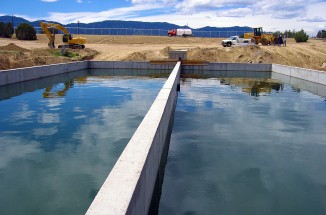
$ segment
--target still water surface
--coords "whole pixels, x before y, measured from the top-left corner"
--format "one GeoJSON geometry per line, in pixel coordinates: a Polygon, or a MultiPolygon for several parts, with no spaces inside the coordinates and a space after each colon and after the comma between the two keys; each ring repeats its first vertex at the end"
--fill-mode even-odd
{"type": "MultiPolygon", "coordinates": [[[[84,214],[113,166],[154,100],[166,79],[156,79],[136,77],[82,76],[76,79],[55,84],[10,98],[4,97],[0,103],[0,214],[16,215],[20,214],[29,215],[63,215],[84,214]]],[[[14,86],[10,91],[21,90],[22,86],[14,86]]]]}
{"type": "Polygon", "coordinates": [[[210,215],[214,214],[233,215],[276,215],[305,215],[310,214],[319,215],[326,214],[326,103],[324,98],[279,82],[253,79],[214,79],[185,79],[182,83],[175,114],[175,118],[165,172],[159,211],[159,215],[210,215]]]}

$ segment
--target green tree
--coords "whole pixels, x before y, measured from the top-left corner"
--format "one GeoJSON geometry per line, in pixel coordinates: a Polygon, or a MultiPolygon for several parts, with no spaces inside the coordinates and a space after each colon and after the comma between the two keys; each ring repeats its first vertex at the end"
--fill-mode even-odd
{"type": "Polygon", "coordinates": [[[30,25],[26,23],[23,23],[19,25],[16,30],[16,35],[17,39],[22,40],[35,40],[37,39],[36,34],[35,28],[30,25]]]}
{"type": "Polygon", "coordinates": [[[316,37],[319,38],[326,38],[326,30],[322,30],[318,32],[316,37]]]}
{"type": "Polygon", "coordinates": [[[279,37],[280,34],[283,34],[279,31],[277,31],[273,33],[274,38],[275,37],[279,37]]]}
{"type": "Polygon", "coordinates": [[[2,22],[0,22],[0,37],[5,37],[3,36],[4,34],[4,23],[2,22]]]}
{"type": "Polygon", "coordinates": [[[14,29],[12,25],[12,23],[8,22],[9,23],[5,24],[4,29],[5,33],[5,37],[7,38],[11,38],[12,37],[14,33],[14,29]]]}
{"type": "Polygon", "coordinates": [[[0,37],[5,38],[11,38],[14,32],[14,28],[13,28],[11,23],[6,23],[0,22],[0,37]]]}
{"type": "Polygon", "coordinates": [[[309,36],[305,33],[303,29],[301,29],[301,30],[295,33],[294,35],[294,39],[295,39],[297,43],[302,42],[307,42],[307,41],[309,38],[309,36]]]}
{"type": "Polygon", "coordinates": [[[293,38],[295,33],[295,30],[291,31],[292,30],[286,30],[284,33],[285,37],[289,38],[293,38]]]}

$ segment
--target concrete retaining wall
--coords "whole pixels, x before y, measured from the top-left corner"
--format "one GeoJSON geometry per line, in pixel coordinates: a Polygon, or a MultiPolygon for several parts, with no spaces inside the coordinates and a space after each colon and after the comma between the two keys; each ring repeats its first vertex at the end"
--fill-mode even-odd
{"type": "Polygon", "coordinates": [[[78,70],[87,69],[88,67],[88,62],[86,61],[82,61],[80,62],[67,63],[59,64],[47,65],[43,66],[39,66],[23,68],[7,70],[1,70],[0,73],[0,86],[9,84],[41,78],[60,74],[78,70]]]}
{"type": "Polygon", "coordinates": [[[320,96],[326,98],[326,83],[322,84],[316,83],[309,81],[292,77],[278,73],[273,72],[271,76],[272,80],[273,79],[281,80],[282,82],[291,84],[294,88],[299,88],[299,89],[307,91],[320,96]]]}
{"type": "Polygon", "coordinates": [[[272,70],[273,72],[289,76],[305,80],[317,83],[326,85],[326,72],[324,72],[316,70],[307,69],[296,67],[286,66],[277,64],[273,64],[272,66],[272,70]]]}
{"type": "Polygon", "coordinates": [[[89,61],[88,64],[88,68],[91,69],[133,69],[152,70],[170,70],[170,71],[174,68],[175,64],[175,62],[167,64],[152,64],[148,62],[134,62],[114,61],[89,61]]]}
{"type": "Polygon", "coordinates": [[[0,100],[5,99],[19,95],[26,92],[32,92],[38,89],[44,89],[55,84],[67,82],[65,81],[75,79],[77,78],[87,76],[87,70],[81,70],[83,71],[78,70],[78,71],[71,72],[59,74],[60,75],[50,76],[46,77],[32,80],[21,82],[0,86],[0,100]]]}
{"type": "Polygon", "coordinates": [[[164,146],[169,128],[170,120],[173,115],[177,98],[177,86],[179,82],[180,70],[180,62],[178,62],[151,107],[116,163],[91,205],[86,214],[91,215],[99,214],[103,215],[122,214],[141,214],[146,215],[149,210],[155,183],[159,167],[164,146]]]}
{"type": "MultiPolygon", "coordinates": [[[[159,64],[152,64],[148,62],[132,62],[110,61],[84,61],[82,62],[78,62],[41,66],[8,70],[4,70],[0,71],[0,86],[19,82],[31,80],[54,75],[85,69],[123,69],[134,70],[137,74],[137,69],[143,75],[154,73],[168,73],[165,71],[171,71],[173,68],[175,63],[159,64]]],[[[247,72],[274,72],[321,84],[326,84],[326,72],[295,67],[273,64],[258,64],[236,63],[209,63],[201,65],[182,65],[182,72],[188,74],[193,74],[217,76],[237,77],[236,71],[247,72]],[[229,71],[232,71],[236,73],[230,73],[229,71]]],[[[248,74],[250,77],[253,73],[248,74]]]]}
{"type": "Polygon", "coordinates": [[[187,73],[193,71],[199,72],[216,71],[264,71],[268,72],[272,71],[272,65],[270,64],[256,64],[238,63],[209,63],[205,65],[183,65],[182,68],[183,72],[187,73]]]}
{"type": "Polygon", "coordinates": [[[23,68],[6,70],[0,70],[0,86],[21,82],[26,81],[32,80],[55,75],[61,74],[74,71],[88,69],[123,69],[134,70],[135,72],[139,71],[143,75],[147,75],[153,73],[161,73],[162,71],[166,71],[163,73],[169,73],[174,67],[175,63],[163,64],[152,64],[148,62],[131,62],[109,61],[81,61],[83,62],[78,62],[59,64],[48,65],[23,68]]]}

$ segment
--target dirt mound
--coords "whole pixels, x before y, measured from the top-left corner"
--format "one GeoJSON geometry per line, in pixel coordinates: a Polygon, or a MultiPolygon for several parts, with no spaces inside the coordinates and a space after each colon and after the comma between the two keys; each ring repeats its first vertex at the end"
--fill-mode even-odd
{"type": "Polygon", "coordinates": [[[13,51],[22,52],[26,52],[30,51],[30,50],[20,47],[13,43],[9,43],[9,44],[4,46],[0,46],[0,50],[13,51]]]}
{"type": "Polygon", "coordinates": [[[134,52],[124,59],[124,61],[146,61],[147,59],[146,53],[138,52],[134,52]]]}
{"type": "Polygon", "coordinates": [[[169,47],[166,47],[160,51],[160,54],[164,56],[168,56],[169,55],[169,51],[172,50],[171,47],[167,46],[169,47]]]}
{"type": "Polygon", "coordinates": [[[157,60],[161,60],[167,58],[164,54],[164,56],[159,52],[161,51],[152,51],[148,50],[148,51],[135,52],[128,55],[127,57],[122,60],[125,61],[146,61],[157,60]]]}
{"type": "Polygon", "coordinates": [[[260,48],[257,46],[238,46],[240,47],[235,47],[222,49],[218,47],[216,48],[202,48],[196,47],[198,48],[190,49],[188,52],[188,59],[191,60],[200,60],[212,62],[258,62],[257,56],[260,56],[261,52],[260,48]]]}
{"type": "Polygon", "coordinates": [[[39,48],[30,50],[22,48],[12,43],[8,44],[8,45],[0,47],[0,70],[36,66],[51,64],[63,63],[75,61],[88,60],[92,59],[99,53],[96,51],[91,49],[73,50],[67,49],[68,53],[66,55],[62,55],[61,50],[59,49],[39,48]]]}
{"type": "Polygon", "coordinates": [[[0,70],[4,70],[9,68],[11,67],[7,67],[11,64],[9,58],[4,55],[0,54],[0,70]]]}

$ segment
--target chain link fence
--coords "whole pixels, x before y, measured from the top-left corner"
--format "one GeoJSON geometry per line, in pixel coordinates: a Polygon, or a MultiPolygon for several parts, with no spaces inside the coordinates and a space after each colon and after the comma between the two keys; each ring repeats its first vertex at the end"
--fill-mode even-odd
{"type": "MultiPolygon", "coordinates": [[[[163,29],[143,29],[121,28],[96,28],[66,27],[66,28],[71,34],[96,35],[131,35],[154,36],[167,36],[167,31],[169,30],[163,29]]],[[[221,38],[226,38],[237,35],[239,36],[247,32],[248,31],[203,31],[193,30],[192,32],[195,37],[221,38]]],[[[37,34],[42,34],[43,32],[41,28],[42,27],[35,27],[37,34]]],[[[59,31],[59,35],[63,33],[59,31]]]]}

